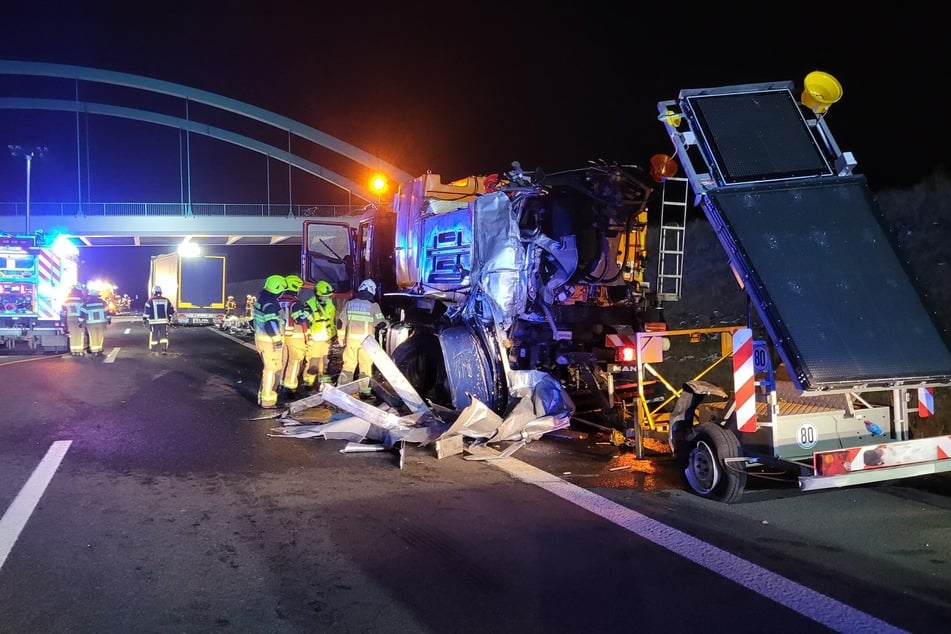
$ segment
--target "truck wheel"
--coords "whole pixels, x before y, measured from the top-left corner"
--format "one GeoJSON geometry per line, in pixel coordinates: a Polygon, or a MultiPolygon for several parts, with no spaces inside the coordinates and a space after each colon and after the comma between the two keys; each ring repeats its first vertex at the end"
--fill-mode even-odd
{"type": "Polygon", "coordinates": [[[422,397],[440,405],[451,406],[451,400],[445,385],[446,375],[439,339],[434,334],[417,332],[396,347],[391,356],[397,368],[422,397]]]}
{"type": "Polygon", "coordinates": [[[740,446],[737,437],[731,432],[714,423],[705,423],[694,428],[692,436],[687,440],[683,451],[679,453],[678,458],[687,487],[701,497],[727,503],[735,502],[740,498],[746,485],[747,474],[741,462],[726,462],[730,458],[740,457],[740,446]]]}

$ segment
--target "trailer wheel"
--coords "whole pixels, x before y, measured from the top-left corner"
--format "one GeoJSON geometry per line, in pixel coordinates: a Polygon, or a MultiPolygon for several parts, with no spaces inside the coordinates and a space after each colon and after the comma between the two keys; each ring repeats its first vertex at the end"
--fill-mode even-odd
{"type": "Polygon", "coordinates": [[[730,458],[740,457],[740,448],[739,441],[733,433],[714,423],[704,423],[694,428],[692,435],[686,443],[685,450],[679,454],[686,486],[700,497],[727,503],[735,502],[740,498],[746,485],[747,474],[742,464],[726,461],[730,458]]]}

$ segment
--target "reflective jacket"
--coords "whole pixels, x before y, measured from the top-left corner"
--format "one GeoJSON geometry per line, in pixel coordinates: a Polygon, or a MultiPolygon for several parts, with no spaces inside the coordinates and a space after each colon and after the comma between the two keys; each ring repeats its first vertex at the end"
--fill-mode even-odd
{"type": "Polygon", "coordinates": [[[280,295],[279,299],[284,317],[284,330],[287,335],[304,334],[310,329],[311,319],[311,314],[309,306],[299,298],[297,294],[290,291],[286,291],[280,295]]]}
{"type": "Polygon", "coordinates": [[[108,319],[105,302],[97,294],[88,298],[82,306],[81,315],[87,324],[107,323],[108,319]]]}
{"type": "Polygon", "coordinates": [[[64,299],[61,311],[64,316],[68,318],[74,318],[78,319],[82,318],[82,309],[84,301],[81,295],[80,295],[74,291],[64,299]]]}
{"type": "Polygon", "coordinates": [[[273,342],[283,342],[284,320],[282,316],[282,308],[277,295],[262,289],[255,302],[253,309],[253,319],[255,336],[269,339],[273,342]]]}
{"type": "Polygon", "coordinates": [[[368,335],[375,335],[376,327],[387,323],[378,303],[358,296],[349,300],[344,307],[341,317],[341,329],[338,335],[339,344],[344,345],[342,338],[363,340],[368,335]]]}
{"type": "Polygon", "coordinates": [[[150,325],[153,322],[170,322],[175,313],[175,309],[170,300],[163,296],[159,295],[154,295],[146,301],[143,312],[143,318],[149,321],[150,325]]]}
{"type": "Polygon", "coordinates": [[[336,308],[332,298],[320,299],[315,296],[311,296],[306,302],[312,314],[312,320],[310,328],[310,333],[313,340],[320,341],[331,340],[335,339],[337,335],[336,320],[336,308]]]}

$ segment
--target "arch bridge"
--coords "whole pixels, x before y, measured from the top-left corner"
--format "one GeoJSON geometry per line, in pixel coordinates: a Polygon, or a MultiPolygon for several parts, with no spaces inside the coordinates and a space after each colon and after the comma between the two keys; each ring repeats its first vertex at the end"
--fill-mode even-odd
{"type": "Polygon", "coordinates": [[[55,138],[58,146],[71,145],[71,152],[58,152],[58,181],[75,185],[60,195],[60,202],[34,201],[37,168],[46,146],[8,146],[14,156],[26,157],[26,188],[22,182],[23,163],[9,159],[2,171],[16,171],[25,202],[0,202],[0,233],[69,233],[80,246],[162,246],[178,244],[186,237],[205,245],[299,244],[303,217],[316,216],[353,219],[368,205],[381,202],[378,195],[343,173],[383,173],[391,183],[411,181],[412,175],[359,148],[305,124],[249,104],[198,89],[151,78],[92,68],[46,63],[0,60],[0,110],[10,113],[48,111],[62,114],[62,133],[55,138]],[[178,131],[178,202],[101,202],[92,198],[95,140],[89,131],[102,121],[121,119],[144,123],[148,129],[178,131]],[[195,165],[194,147],[199,139],[209,139],[265,159],[266,200],[262,203],[227,203],[199,201],[192,193],[201,176],[195,165]],[[323,200],[334,200],[332,204],[293,203],[294,185],[305,177],[329,192],[323,200]],[[274,203],[275,192],[286,184],[272,180],[272,164],[287,166],[286,199],[274,203]],[[315,155],[329,157],[332,164],[345,167],[336,171],[313,161],[315,155]]]}

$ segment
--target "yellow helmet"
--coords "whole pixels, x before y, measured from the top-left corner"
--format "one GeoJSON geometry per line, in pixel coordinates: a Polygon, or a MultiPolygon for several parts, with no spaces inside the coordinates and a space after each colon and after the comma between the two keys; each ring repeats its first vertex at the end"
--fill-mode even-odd
{"type": "Polygon", "coordinates": [[[295,293],[299,291],[303,287],[304,283],[303,279],[296,275],[292,274],[292,275],[285,276],[286,285],[288,290],[295,293]]]}
{"type": "Polygon", "coordinates": [[[287,290],[288,286],[285,277],[280,275],[270,275],[265,281],[263,289],[274,294],[279,294],[287,290]]]}
{"type": "Polygon", "coordinates": [[[325,297],[332,295],[334,291],[332,285],[326,281],[322,280],[315,285],[314,291],[316,295],[325,297]]]}

